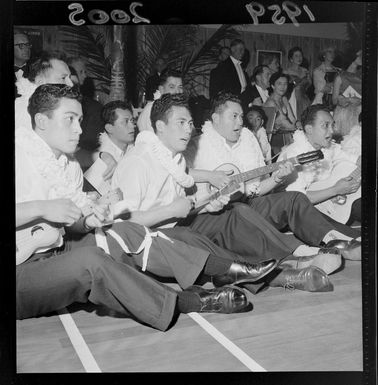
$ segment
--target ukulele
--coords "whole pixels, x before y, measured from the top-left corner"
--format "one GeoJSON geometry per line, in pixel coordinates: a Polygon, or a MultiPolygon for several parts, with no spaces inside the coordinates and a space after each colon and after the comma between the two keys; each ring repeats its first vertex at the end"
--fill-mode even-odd
{"type": "MultiPolygon", "coordinates": [[[[340,195],[314,205],[318,210],[339,222],[345,224],[350,217],[352,205],[356,199],[361,198],[361,185],[356,192],[346,195],[340,195]]],[[[345,161],[337,162],[332,169],[331,175],[327,179],[318,181],[310,185],[309,191],[319,191],[333,186],[336,182],[342,178],[349,177],[353,179],[357,179],[361,177],[361,157],[359,157],[356,163],[345,161]]]]}
{"type": "MultiPolygon", "coordinates": [[[[45,221],[39,222],[35,221],[16,229],[16,265],[20,264],[27,260],[33,253],[47,251],[55,246],[59,246],[63,243],[61,238],[64,234],[64,228],[58,224],[49,223],[45,221]]],[[[111,212],[108,220],[103,226],[113,223],[112,205],[121,200],[123,197],[121,190],[117,188],[100,197],[82,208],[83,217],[91,214],[96,204],[109,204],[110,210],[111,212]]]]}
{"type": "MultiPolygon", "coordinates": [[[[238,188],[235,192],[238,191],[245,192],[245,182],[273,172],[279,169],[280,165],[290,161],[294,165],[300,165],[317,161],[323,159],[324,156],[321,150],[315,150],[278,162],[274,163],[244,172],[241,172],[236,166],[231,163],[225,163],[217,167],[214,171],[224,171],[229,174],[231,173],[230,179],[237,184],[238,188]]],[[[210,193],[216,189],[208,183],[203,184],[197,184],[199,193],[199,197],[210,193]]],[[[210,197],[206,197],[205,200],[210,197]]]]}

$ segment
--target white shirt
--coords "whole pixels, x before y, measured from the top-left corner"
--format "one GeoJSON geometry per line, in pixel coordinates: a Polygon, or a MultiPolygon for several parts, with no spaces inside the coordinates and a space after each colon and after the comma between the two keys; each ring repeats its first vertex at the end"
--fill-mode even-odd
{"type": "MultiPolygon", "coordinates": [[[[25,133],[26,128],[21,128],[16,131],[15,140],[15,190],[16,194],[15,198],[16,204],[19,203],[37,200],[47,200],[57,198],[56,193],[56,186],[53,185],[53,181],[42,175],[38,168],[38,164],[43,158],[48,159],[49,156],[55,156],[49,146],[36,134],[31,130],[25,133]],[[28,134],[35,139],[29,143],[36,152],[28,150],[28,134]],[[41,156],[38,160],[39,154],[41,156]]],[[[79,163],[75,159],[67,158],[64,154],[56,161],[61,171],[64,173],[65,179],[71,187],[66,189],[74,196],[82,196],[83,176],[79,163]]],[[[38,252],[43,252],[53,248],[61,246],[63,243],[62,232],[57,241],[49,247],[38,250],[38,252]]],[[[45,174],[48,175],[48,169],[45,174]]]]}
{"type": "Polygon", "coordinates": [[[241,61],[240,61],[236,59],[232,56],[230,56],[231,59],[237,71],[238,76],[241,87],[241,93],[245,91],[247,83],[245,77],[244,72],[241,66],[241,61]]]}
{"type": "MultiPolygon", "coordinates": [[[[185,196],[185,190],[174,178],[172,174],[164,167],[151,150],[149,145],[142,142],[138,142],[138,136],[134,148],[123,157],[117,166],[112,179],[112,188],[120,188],[123,194],[123,201],[116,204],[115,211],[118,212],[127,209],[131,212],[136,211],[145,211],[167,205],[171,204],[176,198],[185,196]]],[[[181,154],[177,154],[174,158],[170,152],[171,161],[176,165],[184,172],[186,167],[185,159],[181,154]]],[[[176,223],[173,222],[163,227],[173,227],[176,223]]]]}
{"type": "MultiPolygon", "coordinates": [[[[342,150],[341,146],[336,143],[332,143],[331,147],[326,149],[321,149],[324,155],[324,159],[312,163],[296,166],[296,171],[289,178],[289,182],[286,188],[287,191],[299,191],[303,193],[306,193],[312,183],[329,178],[335,163],[341,161],[356,163],[358,157],[354,155],[351,155],[342,150]]],[[[277,160],[279,161],[289,158],[294,157],[300,154],[315,150],[308,140],[303,131],[296,131],[293,136],[294,142],[284,148],[277,160]]]]}
{"type": "Polygon", "coordinates": [[[116,162],[118,163],[127,152],[129,152],[134,145],[132,144],[128,145],[125,151],[121,149],[112,141],[107,132],[102,132],[99,136],[99,145],[100,143],[98,150],[100,152],[107,152],[112,155],[116,162]]]}
{"type": "Polygon", "coordinates": [[[268,90],[266,88],[265,90],[261,87],[259,85],[255,84],[256,88],[258,91],[263,102],[264,103],[265,103],[269,96],[268,90]]]}
{"type": "Polygon", "coordinates": [[[137,121],[137,124],[139,131],[145,131],[145,130],[149,131],[154,132],[151,122],[151,118],[150,118],[152,106],[154,102],[153,101],[149,101],[143,109],[140,114],[137,121]]]}
{"type": "Polygon", "coordinates": [[[264,127],[260,127],[257,131],[258,132],[254,132],[255,135],[258,141],[263,154],[264,158],[266,162],[270,162],[271,160],[271,146],[268,139],[265,128],[264,127]]]}
{"type": "Polygon", "coordinates": [[[352,128],[348,135],[346,135],[341,143],[341,148],[346,152],[352,155],[355,155],[360,156],[362,151],[361,146],[361,125],[357,125],[353,127],[352,128]]]}
{"type": "MultiPolygon", "coordinates": [[[[188,163],[189,167],[200,169],[213,170],[225,163],[232,163],[242,172],[249,171],[260,167],[265,166],[264,158],[259,144],[254,134],[243,126],[238,142],[232,146],[228,145],[226,141],[213,127],[211,122],[207,121],[202,128],[203,134],[195,137],[191,140],[184,155],[188,163]]],[[[260,183],[260,178],[246,182],[246,194],[255,193],[260,183]]]]}

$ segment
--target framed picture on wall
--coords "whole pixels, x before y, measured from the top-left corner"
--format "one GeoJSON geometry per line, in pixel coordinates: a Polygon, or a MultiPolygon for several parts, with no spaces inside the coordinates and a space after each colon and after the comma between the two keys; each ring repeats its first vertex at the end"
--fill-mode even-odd
{"type": "Polygon", "coordinates": [[[272,63],[273,61],[277,61],[280,67],[282,66],[282,53],[281,51],[267,50],[257,50],[257,60],[256,65],[259,65],[263,64],[268,65],[272,63]]]}

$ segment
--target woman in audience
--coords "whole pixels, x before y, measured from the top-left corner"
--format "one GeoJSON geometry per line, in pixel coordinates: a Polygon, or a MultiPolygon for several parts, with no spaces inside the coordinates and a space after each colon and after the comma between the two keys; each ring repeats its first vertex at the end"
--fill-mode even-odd
{"type": "Polygon", "coordinates": [[[356,57],[346,70],[341,72],[335,79],[332,98],[333,102],[336,106],[334,113],[335,127],[334,133],[339,136],[343,137],[349,133],[352,127],[358,125],[358,117],[361,111],[362,80],[361,76],[362,56],[362,52],[361,50],[357,52],[356,57]]]}
{"type": "Polygon", "coordinates": [[[314,87],[315,97],[312,104],[323,104],[332,110],[333,108],[332,98],[333,84],[336,75],[340,72],[340,68],[336,67],[332,64],[335,58],[335,50],[332,46],[320,52],[319,59],[322,63],[318,67],[314,69],[313,74],[313,83],[314,87]]]}
{"type": "Polygon", "coordinates": [[[281,70],[279,61],[276,55],[272,54],[267,54],[261,64],[264,65],[268,66],[271,71],[272,74],[280,71],[281,70]]]}
{"type": "Polygon", "coordinates": [[[274,154],[285,144],[291,143],[292,139],[292,132],[297,129],[298,122],[297,122],[291,107],[285,95],[286,94],[289,81],[289,75],[280,72],[276,72],[270,78],[270,85],[272,89],[272,93],[263,105],[265,107],[275,107],[277,112],[276,119],[274,125],[274,131],[281,131],[281,136],[279,139],[274,133],[272,137],[271,144],[274,154]]]}
{"type": "Polygon", "coordinates": [[[290,80],[292,89],[291,95],[289,100],[293,110],[294,115],[299,118],[304,110],[310,105],[310,101],[306,93],[307,89],[312,85],[310,74],[308,70],[303,65],[303,53],[300,47],[292,47],[288,53],[289,65],[284,72],[290,76],[290,80]]]}

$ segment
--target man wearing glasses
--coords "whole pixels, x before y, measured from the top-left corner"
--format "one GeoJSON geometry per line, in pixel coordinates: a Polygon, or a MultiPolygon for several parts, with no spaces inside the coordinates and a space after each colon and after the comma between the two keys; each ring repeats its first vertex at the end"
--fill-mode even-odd
{"type": "MultiPolygon", "coordinates": [[[[30,58],[31,54],[31,49],[32,45],[30,43],[27,35],[23,32],[19,30],[15,30],[14,35],[14,72],[15,74],[14,79],[15,83],[20,77],[27,77],[29,72],[28,62],[30,58]]],[[[17,96],[17,89],[15,86],[15,96],[17,96]]]]}
{"type": "MultiPolygon", "coordinates": [[[[287,191],[299,191],[305,193],[311,202],[316,205],[322,202],[329,201],[336,203],[336,200],[344,196],[355,193],[359,189],[361,182],[361,177],[360,173],[355,177],[348,176],[337,178],[334,172],[335,167],[341,164],[357,166],[359,156],[350,154],[342,150],[341,146],[332,140],[335,123],[327,107],[323,105],[312,105],[305,110],[302,115],[301,120],[303,127],[303,131],[297,130],[293,135],[294,142],[285,148],[280,155],[278,160],[282,160],[286,158],[292,157],[304,152],[321,149],[324,155],[324,160],[315,163],[304,165],[299,168],[288,178],[288,182],[286,188],[287,191]],[[320,187],[319,181],[329,181],[328,186],[325,182],[322,188],[315,188],[316,183],[320,187]]],[[[325,213],[332,217],[331,213],[325,213]]]]}

